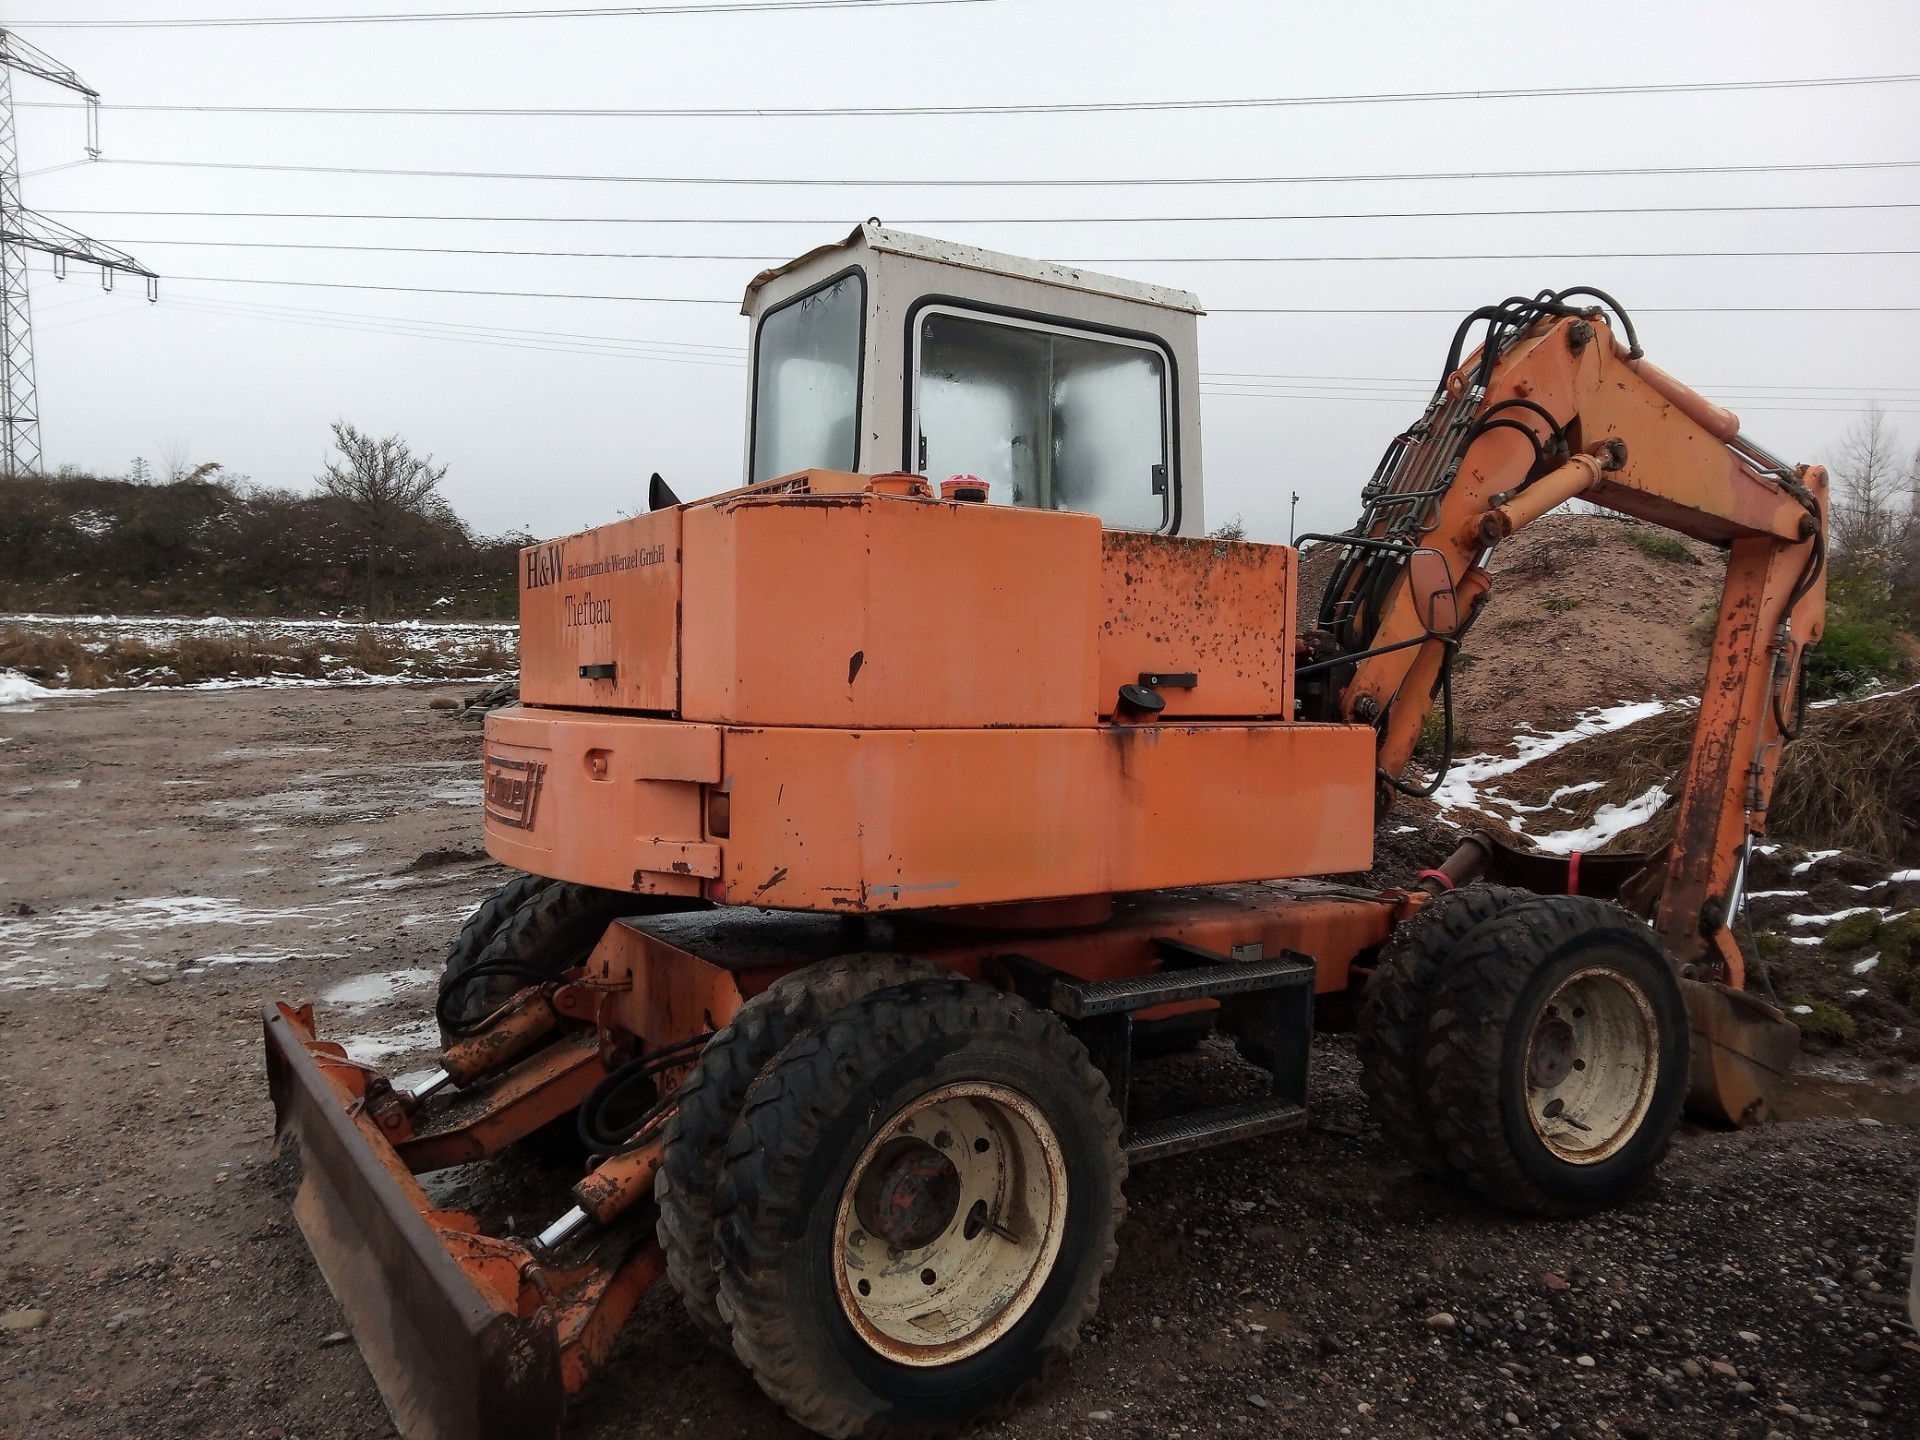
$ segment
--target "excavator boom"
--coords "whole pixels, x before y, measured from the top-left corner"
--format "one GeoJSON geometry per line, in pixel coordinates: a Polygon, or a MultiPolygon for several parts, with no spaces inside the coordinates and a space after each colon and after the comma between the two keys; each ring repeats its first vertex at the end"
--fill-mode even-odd
{"type": "Polygon", "coordinates": [[[1365,514],[1349,536],[1327,537],[1344,549],[1321,605],[1314,669],[1328,680],[1301,688],[1322,717],[1376,725],[1382,786],[1406,791],[1402,776],[1436,695],[1446,696],[1454,654],[1491,592],[1488,562],[1500,540],[1576,497],[1728,549],[1728,566],[1692,748],[1677,791],[1676,839],[1629,892],[1647,896],[1662,941],[1694,976],[1741,985],[1743,964],[1728,930],[1750,837],[1765,833],[1766,808],[1782,745],[1793,735],[1802,657],[1823,627],[1827,475],[1818,467],[1789,468],[1740,434],[1739,420],[1642,358],[1628,322],[1609,320],[1600,306],[1573,306],[1566,293],[1474,312],[1490,329],[1484,345],[1461,363],[1458,337],[1443,380],[1421,420],[1394,441],[1364,494],[1365,514]],[[1434,590],[1451,586],[1448,625],[1433,624],[1434,590]]]}
{"type": "MultiPolygon", "coordinates": [[[[1729,556],[1692,743],[1674,792],[1674,839],[1643,858],[1609,857],[1605,892],[1648,920],[1680,969],[1695,1034],[1690,1106],[1699,1114],[1741,1124],[1764,1114],[1798,1044],[1798,1032],[1776,1008],[1745,992],[1745,962],[1732,931],[1753,838],[1762,834],[1783,746],[1797,733],[1804,656],[1824,627],[1828,476],[1820,466],[1790,467],[1741,434],[1739,419],[1645,360],[1626,314],[1600,291],[1565,291],[1478,310],[1459,329],[1442,380],[1421,419],[1392,443],[1364,494],[1365,514],[1349,535],[1321,537],[1341,547],[1297,681],[1306,715],[1374,725],[1382,799],[1436,791],[1452,752],[1451,669],[1460,644],[1492,591],[1488,565],[1496,546],[1515,531],[1575,497],[1725,548],[1729,556]],[[1417,790],[1402,778],[1437,695],[1447,710],[1441,773],[1417,790]],[[1488,327],[1479,351],[1461,362],[1462,343],[1476,321],[1488,327]]],[[[1578,861],[1522,853],[1482,836],[1468,865],[1537,888],[1575,889],[1578,861]]]]}

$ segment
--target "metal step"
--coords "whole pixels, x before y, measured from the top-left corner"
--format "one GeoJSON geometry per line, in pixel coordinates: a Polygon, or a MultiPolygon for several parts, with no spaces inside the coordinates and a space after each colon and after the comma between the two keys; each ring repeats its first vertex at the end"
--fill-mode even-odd
{"type": "Polygon", "coordinates": [[[1169,970],[1102,981],[1079,981],[1055,977],[1051,989],[1051,1008],[1069,1019],[1085,1019],[1175,1002],[1267,990],[1295,984],[1311,985],[1315,971],[1311,961],[1285,957],[1271,960],[1258,960],[1169,970]]]}
{"type": "Polygon", "coordinates": [[[1186,1153],[1275,1131],[1304,1127],[1307,1117],[1304,1106],[1282,1098],[1268,1097],[1189,1113],[1126,1129],[1121,1141],[1131,1164],[1186,1153]]]}

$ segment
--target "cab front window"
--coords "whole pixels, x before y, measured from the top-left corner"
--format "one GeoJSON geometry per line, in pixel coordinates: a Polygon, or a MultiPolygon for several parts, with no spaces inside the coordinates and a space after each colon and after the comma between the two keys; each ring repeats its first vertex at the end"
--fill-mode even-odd
{"type": "Polygon", "coordinates": [[[812,468],[851,471],[857,462],[865,287],[864,274],[855,268],[767,312],[756,335],[750,476],[753,483],[812,468]]]}

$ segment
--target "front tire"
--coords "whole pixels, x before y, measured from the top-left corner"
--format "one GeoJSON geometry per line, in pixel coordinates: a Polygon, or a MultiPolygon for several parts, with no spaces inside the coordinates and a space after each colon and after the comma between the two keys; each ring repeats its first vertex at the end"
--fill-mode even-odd
{"type": "Polygon", "coordinates": [[[1615,1203],[1638,1186],[1665,1155],[1687,1091],[1691,1039],[1688,1013],[1676,973],[1648,926],[1606,901],[1559,895],[1519,904],[1477,927],[1459,947],[1434,993],[1423,1056],[1429,1114],[1452,1167],[1471,1188],[1506,1208],[1552,1216],[1583,1214],[1615,1203]]]}
{"type": "Polygon", "coordinates": [[[912,983],[873,994],[796,1041],[753,1093],[728,1143],[719,1210],[721,1309],[731,1325],[735,1350],[766,1393],[802,1424],[832,1438],[951,1428],[1013,1404],[1074,1346],[1115,1256],[1126,1165],[1105,1081],[1056,1017],[987,987],[956,979],[912,983]]]}
{"type": "Polygon", "coordinates": [[[1533,896],[1522,889],[1476,885],[1444,892],[1427,903],[1391,935],[1368,982],[1356,1029],[1356,1048],[1361,1067],[1360,1084],[1384,1136],[1424,1175],[1439,1180],[1456,1179],[1442,1142],[1435,1136],[1426,1098],[1422,1049],[1435,988],[1461,942],[1480,925],[1533,896]]]}
{"type": "Polygon", "coordinates": [[[731,1350],[731,1333],[718,1308],[713,1195],[721,1177],[724,1147],[750,1091],[762,1072],[796,1039],[840,1009],[876,991],[920,979],[937,978],[947,973],[936,964],[893,953],[856,953],[820,962],[789,974],[743,1004],[730,1023],[703,1048],[698,1065],[676,1091],[676,1109],[664,1134],[662,1165],[654,1188],[659,1207],[657,1234],[665,1256],[668,1276],[697,1327],[720,1348],[731,1350]]]}

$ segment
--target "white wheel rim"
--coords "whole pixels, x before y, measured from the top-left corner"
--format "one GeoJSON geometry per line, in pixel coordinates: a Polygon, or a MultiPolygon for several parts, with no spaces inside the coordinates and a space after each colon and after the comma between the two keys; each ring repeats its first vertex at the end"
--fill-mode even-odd
{"type": "Polygon", "coordinates": [[[1536,1135],[1557,1157],[1575,1164],[1595,1164],[1618,1152],[1637,1133],[1650,1108],[1657,1076],[1660,1031],[1651,1006],[1641,990],[1615,969],[1594,966],[1569,976],[1549,997],[1536,1016],[1526,1055],[1527,1110],[1536,1135]]]}
{"type": "Polygon", "coordinates": [[[836,1216],[835,1281],[844,1314],[866,1343],[891,1361],[921,1367],[955,1363],[993,1344],[1028,1311],[1054,1268],[1064,1232],[1068,1195],[1062,1150],[1050,1124],[1026,1098],[999,1084],[967,1082],[947,1085],[916,1099],[887,1123],[862,1152],[844,1188],[836,1216]]]}

